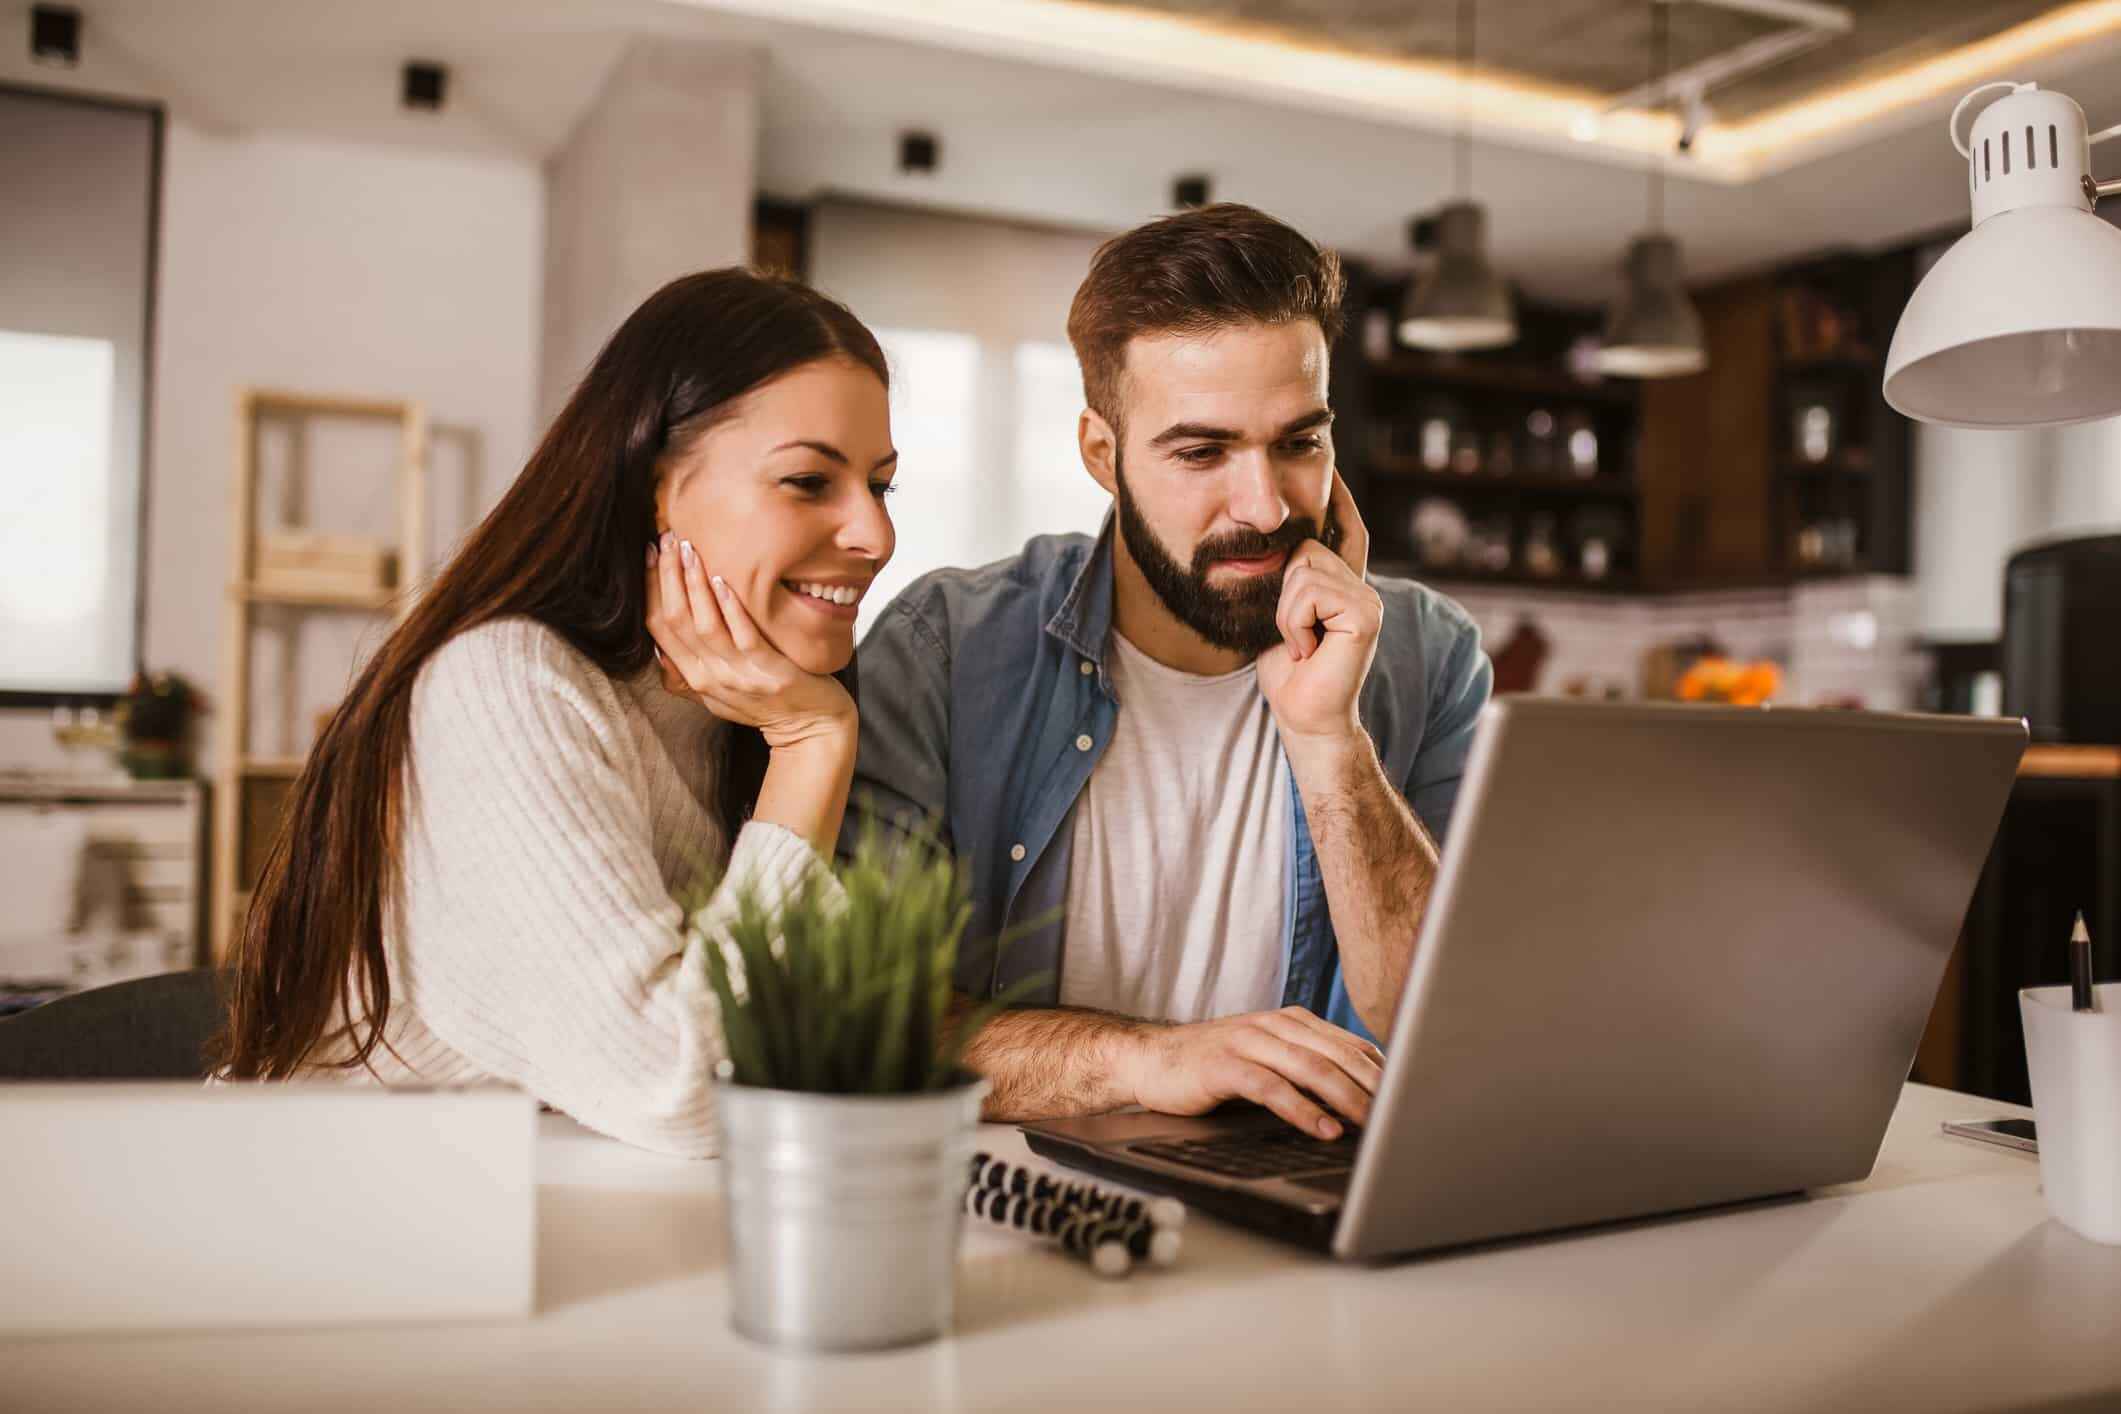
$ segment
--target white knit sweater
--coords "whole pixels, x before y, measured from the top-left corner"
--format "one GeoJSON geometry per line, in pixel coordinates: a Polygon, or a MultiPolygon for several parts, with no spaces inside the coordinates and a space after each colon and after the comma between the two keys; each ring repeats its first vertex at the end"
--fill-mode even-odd
{"type": "Polygon", "coordinates": [[[712,813],[719,719],[663,689],[654,668],[631,680],[612,680],[549,628],[519,617],[487,624],[454,637],[424,665],[415,683],[400,886],[387,913],[391,1003],[386,1037],[364,1078],[387,1084],[448,1084],[493,1078],[515,1083],[589,1127],[642,1147],[694,1157],[714,1152],[711,1073],[723,1050],[699,949],[730,913],[736,886],[751,879],[776,898],[819,862],[807,841],[775,824],[746,823],[731,850],[712,813]],[[688,928],[677,898],[726,861],[722,884],[688,928]]]}

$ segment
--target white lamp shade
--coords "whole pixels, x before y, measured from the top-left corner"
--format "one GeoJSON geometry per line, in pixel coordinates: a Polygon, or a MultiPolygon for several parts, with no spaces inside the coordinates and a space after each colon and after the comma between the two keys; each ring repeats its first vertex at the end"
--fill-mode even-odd
{"type": "Polygon", "coordinates": [[[2094,215],[2096,188],[2090,176],[2090,139],[2081,107],[2064,94],[2000,80],[1974,89],[1962,99],[1947,126],[1956,149],[1966,158],[1973,228],[1930,269],[1903,312],[1889,351],[1883,389],[1888,404],[1909,418],[1949,426],[1976,428],[2059,426],[2121,414],[2121,233],[2094,215]],[[1959,117],[1980,95],[2000,88],[2009,92],[1980,111],[1963,141],[1958,134],[1959,117]]]}
{"type": "Polygon", "coordinates": [[[2031,206],[1990,215],[1946,252],[1917,287],[1894,334],[1886,366],[1884,397],[1895,410],[1920,421],[1971,428],[2058,426],[2121,414],[2121,232],[2084,209],[2060,206],[2031,206]]]}
{"type": "Polygon", "coordinates": [[[1623,287],[1608,310],[1603,341],[1593,357],[1594,366],[1604,375],[1648,379],[1686,376],[1702,371],[1707,364],[1703,325],[1681,281],[1678,245],[1671,237],[1656,233],[1639,236],[1632,242],[1623,266],[1623,287]]]}
{"type": "Polygon", "coordinates": [[[1415,281],[1409,291],[1397,325],[1400,339],[1410,346],[1437,351],[1463,351],[1501,347],[1513,343],[1518,335],[1513,297],[1487,260],[1485,249],[1485,212],[1479,205],[1460,202],[1446,206],[1438,213],[1438,254],[1434,264],[1415,281]]]}

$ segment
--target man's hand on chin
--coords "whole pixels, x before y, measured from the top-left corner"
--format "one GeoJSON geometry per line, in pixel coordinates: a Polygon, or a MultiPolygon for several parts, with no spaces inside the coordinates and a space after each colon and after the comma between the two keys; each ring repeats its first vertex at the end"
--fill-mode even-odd
{"type": "Polygon", "coordinates": [[[1368,533],[1346,487],[1335,472],[1330,495],[1330,513],[1345,531],[1339,554],[1314,539],[1298,546],[1285,569],[1276,620],[1283,639],[1258,659],[1259,683],[1294,764],[1304,755],[1346,748],[1362,737],[1357,701],[1375,654],[1382,615],[1381,598],[1364,580],[1369,544],[1368,533]]]}
{"type": "Polygon", "coordinates": [[[1382,1078],[1383,1053],[1373,1044],[1296,1006],[1203,1022],[1152,1028],[1140,1035],[1125,1083],[1139,1104],[1150,1110],[1177,1115],[1201,1115],[1226,1100],[1243,1099],[1262,1105],[1296,1127],[1330,1141],[1343,1133],[1340,1117],[1357,1124],[1367,1124],[1371,1101],[1382,1078]]]}

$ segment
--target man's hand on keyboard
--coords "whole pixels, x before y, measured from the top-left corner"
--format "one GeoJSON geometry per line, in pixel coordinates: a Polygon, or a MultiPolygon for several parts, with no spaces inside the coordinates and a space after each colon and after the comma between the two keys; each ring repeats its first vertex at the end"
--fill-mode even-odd
{"type": "Polygon", "coordinates": [[[1343,1126],[1328,1109],[1357,1124],[1367,1123],[1371,1100],[1381,1080],[1383,1056],[1376,1046],[1300,1007],[1156,1028],[1141,1035],[1130,1061],[1127,1085],[1141,1106],[1167,1114],[1202,1115],[1225,1100],[1240,1099],[1256,1102],[1306,1132],[1328,1140],[1339,1137],[1343,1126]]]}

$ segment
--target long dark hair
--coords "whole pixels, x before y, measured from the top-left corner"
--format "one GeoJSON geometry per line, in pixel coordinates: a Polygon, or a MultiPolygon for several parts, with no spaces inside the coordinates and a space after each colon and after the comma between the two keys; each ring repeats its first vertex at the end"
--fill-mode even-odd
{"type": "MultiPolygon", "coordinates": [[[[504,616],[527,616],[553,629],[613,678],[637,674],[654,659],[645,624],[645,551],[656,530],[655,492],[659,473],[748,391],[819,358],[846,358],[889,380],[875,336],[846,308],[800,283],[732,268],[680,277],[651,296],[612,335],[516,481],[363,669],[306,760],[235,943],[227,1020],[213,1059],[233,1079],[282,1079],[300,1071],[328,1038],[356,1038],[344,1067],[364,1066],[382,1038],[391,1000],[384,942],[385,906],[396,876],[413,683],[427,658],[457,633],[504,616]]],[[[732,832],[756,800],[768,753],[756,730],[729,730],[717,804],[721,823],[732,832]]]]}

